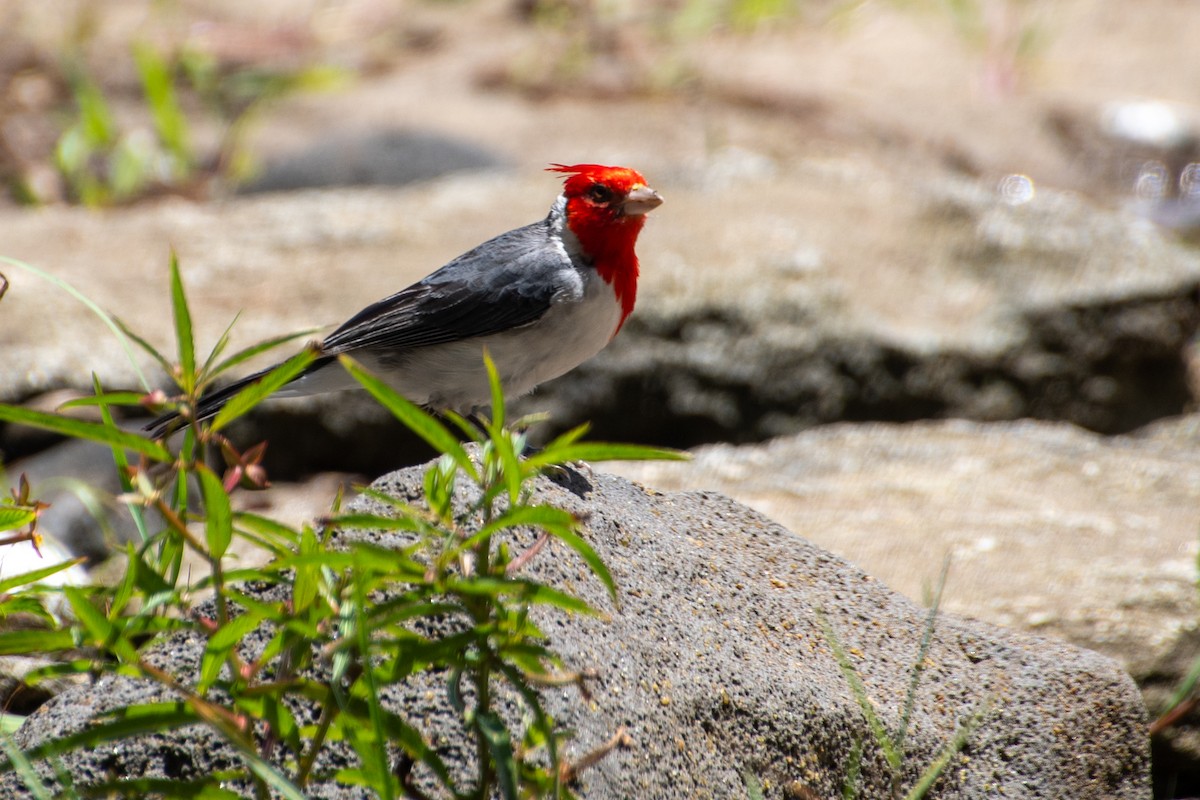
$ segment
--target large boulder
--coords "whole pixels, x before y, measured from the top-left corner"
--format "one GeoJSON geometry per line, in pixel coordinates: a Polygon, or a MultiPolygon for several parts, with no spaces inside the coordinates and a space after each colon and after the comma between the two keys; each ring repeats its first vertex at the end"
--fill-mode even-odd
{"type": "MultiPolygon", "coordinates": [[[[1067,424],[1030,421],[988,424],[962,421],[827,426],[758,445],[698,447],[691,462],[612,465],[614,472],[671,491],[703,489],[724,492],[857,565],[913,599],[936,581],[943,557],[953,559],[943,597],[946,609],[997,624],[1057,637],[1116,658],[1138,681],[1153,712],[1162,713],[1194,664],[1200,641],[1196,628],[1200,607],[1197,591],[1197,510],[1200,506],[1200,416],[1162,421],[1133,436],[1104,437],[1067,424]]],[[[1200,734],[1191,715],[1162,736],[1154,763],[1167,782],[1174,772],[1195,791],[1200,734]]]]}
{"type": "MultiPolygon", "coordinates": [[[[543,690],[549,711],[574,734],[569,753],[577,758],[625,727],[632,741],[583,773],[579,795],[590,798],[724,798],[744,795],[746,773],[787,797],[840,796],[854,740],[865,739],[861,797],[883,797],[890,791],[890,775],[818,620],[823,612],[850,656],[884,725],[897,729],[927,612],[848,563],[722,495],[710,492],[663,494],[612,476],[584,471],[538,481],[534,499],[568,509],[586,519],[587,538],[611,569],[620,588],[618,609],[570,550],[554,544],[527,566],[534,578],[570,588],[611,614],[611,619],[541,616],[539,623],[570,668],[595,670],[591,702],[585,704],[574,690],[543,690]]],[[[928,798],[1147,798],[1150,790],[1145,712],[1135,685],[1112,660],[1072,646],[942,613],[938,618],[917,695],[902,773],[909,786],[972,714],[983,717],[928,798]]],[[[190,729],[73,753],[64,766],[79,781],[124,774],[193,777],[228,763],[232,754],[202,730],[190,729]]],[[[77,730],[113,705],[163,698],[161,688],[108,675],[96,685],[63,693],[27,720],[16,738],[25,747],[77,730]]],[[[461,755],[461,726],[433,681],[387,700],[443,746],[445,756],[461,755]]],[[[154,662],[184,673],[195,668],[203,640],[175,639],[151,656],[154,662]]],[[[421,495],[421,471],[409,468],[378,480],[374,488],[409,501],[421,495]]],[[[358,531],[339,536],[396,546],[396,535],[358,531]]],[[[326,785],[311,788],[320,797],[358,796],[326,785]]],[[[360,497],[351,508],[382,513],[384,505],[360,497]]],[[[14,777],[8,774],[4,787],[18,796],[14,777]]]]}

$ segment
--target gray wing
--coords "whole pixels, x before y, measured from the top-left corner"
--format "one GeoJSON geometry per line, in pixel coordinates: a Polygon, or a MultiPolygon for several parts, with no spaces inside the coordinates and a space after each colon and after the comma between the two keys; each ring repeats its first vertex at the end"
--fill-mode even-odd
{"type": "Polygon", "coordinates": [[[580,280],[564,251],[552,238],[548,220],[505,233],[462,255],[419,282],[360,311],[323,341],[322,352],[330,356],[362,348],[399,349],[435,345],[497,333],[537,321],[560,298],[583,292],[580,280]]]}

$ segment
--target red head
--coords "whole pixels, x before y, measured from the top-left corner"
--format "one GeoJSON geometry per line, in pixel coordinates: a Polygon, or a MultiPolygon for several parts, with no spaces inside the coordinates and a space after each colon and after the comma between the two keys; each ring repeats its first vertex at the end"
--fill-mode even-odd
{"type": "Polygon", "coordinates": [[[578,239],[584,251],[592,260],[599,275],[613,287],[623,311],[622,321],[632,312],[636,297],[638,263],[634,248],[637,237],[644,223],[646,213],[661,204],[662,198],[646,185],[645,179],[637,172],[631,169],[590,164],[566,165],[554,164],[548,170],[570,174],[564,183],[567,225],[578,239]]]}

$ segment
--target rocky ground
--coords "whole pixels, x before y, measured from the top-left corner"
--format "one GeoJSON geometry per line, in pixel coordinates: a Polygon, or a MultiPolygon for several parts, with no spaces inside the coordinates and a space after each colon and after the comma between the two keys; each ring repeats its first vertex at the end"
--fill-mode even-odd
{"type": "MultiPolygon", "coordinates": [[[[591,419],[599,436],[699,448],[693,464],[621,468],[652,487],[715,489],[739,498],[916,600],[950,553],[947,608],[989,622],[1059,637],[1115,657],[1139,680],[1153,714],[1195,660],[1197,471],[1193,340],[1200,320],[1200,252],[1187,242],[1188,198],[1154,194],[1152,162],[1171,172],[1196,159],[1196,109],[1184,106],[1200,83],[1200,16],[1170,0],[1139,5],[1064,0],[1038,5],[995,2],[976,37],[943,16],[870,3],[823,25],[814,17],[744,33],[660,36],[633,12],[603,19],[587,69],[568,69],[555,59],[562,31],[521,21],[508,3],[408,4],[396,17],[365,1],[324,17],[315,49],[357,66],[361,79],[333,93],[298,97],[278,107],[254,130],[253,145],[271,165],[261,188],[321,184],[304,191],[190,199],[173,196],[114,210],[0,208],[0,251],[65,279],[159,345],[170,342],[165,268],[170,247],[178,251],[202,339],[211,343],[239,311],[234,344],[337,321],[485,238],[543,215],[556,190],[546,162],[600,161],[636,165],[667,198],[643,234],[639,310],[616,343],[590,364],[523,401],[525,409],[551,409],[557,427],[591,419]],[[1022,51],[1012,38],[1028,27],[1041,45],[1022,51]],[[1142,119],[1138,134],[1118,122],[1142,119]],[[1150,98],[1173,106],[1129,105],[1150,98]]],[[[47,405],[89,386],[94,371],[110,386],[136,386],[137,376],[114,338],[76,301],[16,268],[1,267],[12,285],[0,306],[0,400],[47,405]]],[[[370,478],[424,456],[369,404],[344,397],[279,405],[255,415],[237,435],[269,438],[272,475],[298,481],[334,471],[370,478]]],[[[1158,742],[1159,796],[1196,794],[1200,736],[1184,724],[1158,742]]],[[[0,446],[11,471],[46,469],[45,439],[0,428],[0,446]]],[[[289,514],[312,517],[327,504],[337,477],[329,477],[289,514]]],[[[214,7],[210,13],[262,34],[279,21],[214,7]]],[[[137,3],[114,3],[113,28],[144,25],[137,3]]]]}
{"type": "MultiPolygon", "coordinates": [[[[571,591],[607,613],[604,619],[535,609],[534,622],[552,637],[567,669],[594,673],[585,703],[574,686],[543,690],[548,714],[573,733],[568,758],[574,761],[623,730],[626,743],[583,773],[576,787],[583,798],[721,799],[748,796],[748,774],[773,798],[841,797],[853,740],[866,740],[858,797],[889,797],[893,774],[906,791],[977,714],[982,721],[929,794],[929,800],[1019,797],[1035,800],[1141,800],[1150,790],[1144,709],[1136,687],[1115,661],[1070,645],[943,614],[934,627],[901,765],[888,769],[832,653],[832,639],[844,647],[888,730],[898,730],[905,696],[925,625],[926,612],[857,568],[717,492],[663,493],[585,469],[538,480],[533,502],[554,504],[587,519],[587,536],[621,588],[615,602],[568,547],[556,542],[531,561],[523,576],[571,591]]],[[[187,781],[231,763],[230,747],[201,725],[70,752],[62,766],[81,784],[123,774],[187,781]]],[[[62,693],[32,716],[17,734],[23,748],[69,736],[112,707],[169,700],[171,692],[153,682],[112,675],[62,693]]],[[[457,773],[468,774],[474,753],[462,744],[461,721],[446,699],[444,674],[428,674],[382,694],[389,710],[411,721],[457,773]]],[[[147,657],[171,670],[194,666],[204,653],[204,636],[177,634],[147,657]]],[[[372,487],[391,497],[416,500],[423,491],[423,469],[408,469],[381,477],[372,487]]],[[[410,533],[352,530],[334,536],[334,549],[357,541],[395,549],[413,543],[410,533]]],[[[307,796],[344,800],[363,796],[360,789],[317,777],[306,788],[307,796]]],[[[345,744],[332,741],[314,770],[318,777],[347,761],[345,744]]],[[[423,635],[450,636],[460,622],[452,616],[420,621],[423,635]]],[[[260,603],[290,598],[287,585],[263,592],[261,584],[248,589],[260,603]]],[[[386,504],[364,497],[351,504],[350,511],[388,515],[386,504]]],[[[273,636],[266,630],[246,637],[247,658],[254,658],[273,636]]],[[[516,692],[505,685],[495,700],[516,721],[516,692]]],[[[0,775],[0,789],[19,790],[19,777],[0,775]]],[[[530,542],[511,542],[517,553],[530,542]]]]}

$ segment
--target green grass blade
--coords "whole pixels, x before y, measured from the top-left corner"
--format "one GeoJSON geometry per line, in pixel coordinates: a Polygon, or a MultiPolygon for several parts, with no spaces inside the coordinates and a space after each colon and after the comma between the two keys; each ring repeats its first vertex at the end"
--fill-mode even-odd
{"type": "MultiPolygon", "coordinates": [[[[93,748],[106,742],[174,729],[203,721],[184,701],[155,703],[122,707],[108,712],[104,716],[109,719],[96,721],[87,728],[65,736],[49,740],[26,751],[26,756],[32,759],[46,758],[64,754],[80,749],[93,748]]],[[[4,768],[11,766],[5,763],[4,768]]]]}
{"type": "Polygon", "coordinates": [[[384,721],[384,711],[381,704],[374,671],[370,666],[372,652],[370,631],[363,612],[368,606],[367,596],[362,581],[355,581],[354,586],[355,603],[354,608],[357,618],[355,624],[358,650],[367,666],[362,672],[361,682],[365,693],[370,725],[364,732],[371,738],[371,744],[367,746],[371,752],[367,753],[359,752],[365,769],[370,762],[376,764],[379,770],[375,777],[374,787],[383,800],[394,800],[397,788],[395,778],[388,766],[390,762],[387,751],[387,733],[384,721]]]}
{"type": "Polygon", "coordinates": [[[80,302],[102,321],[114,334],[125,351],[129,361],[138,377],[140,383],[147,393],[151,391],[151,386],[137,361],[127,333],[117,321],[94,302],[66,281],[30,264],[11,258],[0,255],[0,262],[6,263],[31,274],[61,289],[80,302]]]}
{"type": "Polygon", "coordinates": [[[937,757],[922,773],[916,784],[905,796],[905,800],[922,800],[941,775],[957,753],[961,751],[969,738],[981,724],[987,713],[988,709],[986,704],[984,708],[974,713],[966,722],[961,725],[937,757]]]}
{"type": "Polygon", "coordinates": [[[494,431],[502,431],[505,425],[505,403],[502,385],[498,370],[486,347],[483,354],[483,360],[488,377],[491,402],[491,409],[492,427],[494,431]]]}
{"type": "Polygon", "coordinates": [[[503,476],[509,499],[510,504],[517,505],[520,500],[524,474],[513,436],[507,431],[502,428],[496,427],[492,435],[492,441],[503,470],[503,476]]]}
{"type": "Polygon", "coordinates": [[[1197,685],[1200,684],[1200,656],[1195,660],[1176,691],[1165,705],[1166,709],[1171,710],[1176,708],[1190,696],[1197,685]]]}
{"type": "Polygon", "coordinates": [[[864,739],[856,736],[847,760],[848,764],[846,777],[843,785],[842,800],[856,800],[858,793],[858,785],[861,773],[862,760],[864,745],[864,739]]]}
{"type": "Polygon", "coordinates": [[[176,162],[176,178],[186,177],[191,168],[192,153],[188,138],[187,120],[180,106],[171,69],[166,60],[147,44],[136,44],[134,48],[134,56],[146,101],[152,113],[156,133],[176,162]]]}
{"type": "Polygon", "coordinates": [[[748,771],[742,771],[742,778],[743,784],[746,789],[749,800],[765,800],[762,784],[755,775],[748,771]]]}
{"type": "Polygon", "coordinates": [[[0,421],[15,423],[46,430],[73,438],[94,441],[135,452],[157,461],[166,462],[173,460],[171,454],[161,443],[147,439],[136,433],[128,432],[108,425],[0,403],[0,421]]]}
{"type": "Polygon", "coordinates": [[[599,614],[587,602],[575,596],[549,586],[532,581],[516,579],[500,579],[475,576],[468,579],[451,578],[446,581],[447,591],[466,597],[497,599],[504,596],[515,596],[520,598],[522,602],[529,604],[554,606],[566,611],[594,616],[599,614]]]}
{"type": "Polygon", "coordinates": [[[125,337],[139,347],[158,363],[165,375],[174,377],[176,371],[168,358],[161,353],[145,339],[136,333],[118,317],[113,317],[113,322],[119,329],[125,337]]]}
{"type": "MultiPolygon", "coordinates": [[[[544,742],[548,752],[549,764],[556,765],[561,763],[554,720],[546,711],[541,702],[541,697],[536,689],[531,686],[519,669],[512,664],[502,661],[496,666],[499,670],[523,698],[527,708],[533,715],[533,728],[544,742]]],[[[557,799],[561,796],[562,787],[560,782],[561,772],[557,769],[552,769],[551,774],[553,781],[550,797],[557,799]]]]}
{"type": "Polygon", "coordinates": [[[873,737],[881,749],[890,767],[895,771],[901,768],[902,758],[881,720],[877,714],[863,683],[840,640],[823,610],[818,610],[817,614],[824,636],[832,651],[836,661],[867,721],[873,737]]]}
{"type": "Polygon", "coordinates": [[[935,593],[926,616],[926,620],[916,659],[912,667],[899,727],[895,740],[896,746],[903,757],[905,745],[913,711],[915,706],[917,690],[926,664],[926,660],[932,641],[943,593],[950,567],[950,555],[946,554],[936,587],[935,593]]]}
{"type": "Polygon", "coordinates": [[[454,556],[463,551],[473,548],[483,540],[498,533],[504,529],[525,526],[543,529],[555,534],[563,530],[571,531],[577,523],[577,518],[569,512],[551,506],[541,505],[531,506],[517,505],[509,508],[498,517],[482,527],[474,534],[447,551],[447,555],[454,556]]]}
{"type": "Polygon", "coordinates": [[[451,410],[441,411],[441,416],[463,432],[464,437],[468,440],[478,444],[482,444],[485,438],[485,432],[481,431],[478,425],[455,412],[451,410]]]}
{"type": "Polygon", "coordinates": [[[248,774],[243,771],[224,771],[217,773],[211,773],[194,780],[186,780],[178,778],[150,778],[146,777],[115,779],[75,788],[79,798],[98,798],[102,800],[113,800],[117,798],[129,798],[136,800],[147,798],[168,798],[172,800],[244,800],[244,796],[228,789],[222,788],[221,783],[240,779],[245,780],[248,774]]]}
{"type": "Polygon", "coordinates": [[[177,255],[172,251],[170,259],[170,289],[175,331],[180,367],[179,383],[184,393],[190,395],[195,389],[196,369],[192,319],[181,277],[177,255]]]}
{"type": "Polygon", "coordinates": [[[259,380],[253,382],[230,399],[211,422],[210,429],[216,432],[246,413],[279,389],[300,375],[318,356],[317,349],[309,347],[273,369],[259,380]]]}

